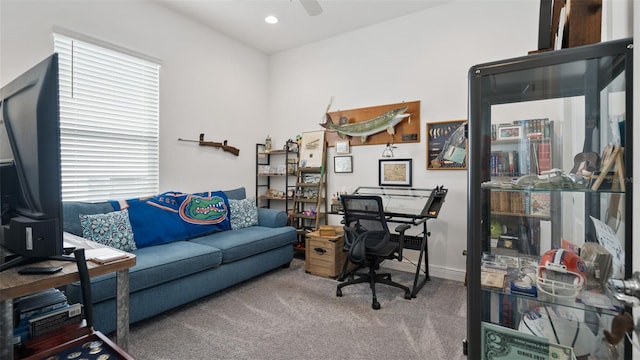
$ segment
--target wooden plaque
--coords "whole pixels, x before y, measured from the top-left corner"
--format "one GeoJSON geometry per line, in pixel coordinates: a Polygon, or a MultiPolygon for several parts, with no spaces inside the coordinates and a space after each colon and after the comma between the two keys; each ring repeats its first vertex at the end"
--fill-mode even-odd
{"type": "Polygon", "coordinates": [[[352,137],[340,138],[336,131],[326,131],[326,140],[329,147],[334,146],[336,141],[342,141],[349,140],[349,146],[371,145],[393,143],[411,143],[420,142],[420,101],[413,101],[363,108],[344,110],[340,110],[328,113],[336,125],[341,124],[341,117],[343,122],[350,123],[356,123],[365,121],[374,118],[387,112],[404,106],[408,106],[406,113],[411,115],[403,120],[395,126],[395,135],[393,136],[384,130],[381,132],[368,136],[366,141],[363,143],[359,137],[352,137]]]}

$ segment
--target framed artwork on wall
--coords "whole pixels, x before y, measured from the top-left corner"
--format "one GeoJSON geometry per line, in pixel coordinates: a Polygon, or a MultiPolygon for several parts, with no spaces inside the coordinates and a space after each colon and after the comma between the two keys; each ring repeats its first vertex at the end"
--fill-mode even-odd
{"type": "Polygon", "coordinates": [[[427,139],[426,143],[427,151],[427,170],[463,170],[467,168],[467,140],[465,135],[465,131],[467,120],[454,120],[431,123],[426,123],[426,135],[427,139]]]}
{"type": "Polygon", "coordinates": [[[412,187],[412,159],[379,159],[379,186],[405,186],[412,187]]]}
{"type": "Polygon", "coordinates": [[[308,168],[321,167],[323,163],[323,157],[325,149],[325,130],[319,130],[321,131],[305,132],[302,135],[299,163],[299,167],[308,168]]]}
{"type": "Polygon", "coordinates": [[[337,173],[352,173],[353,171],[352,160],[352,156],[334,156],[334,172],[337,173]]]}
{"type": "Polygon", "coordinates": [[[350,152],[349,141],[336,141],[335,144],[336,154],[347,154],[350,152]]]}

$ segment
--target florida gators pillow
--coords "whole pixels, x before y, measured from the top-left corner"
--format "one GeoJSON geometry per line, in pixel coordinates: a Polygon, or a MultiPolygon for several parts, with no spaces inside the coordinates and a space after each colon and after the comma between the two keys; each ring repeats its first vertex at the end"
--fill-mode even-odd
{"type": "Polygon", "coordinates": [[[230,209],[227,197],[223,191],[216,191],[190,194],[171,191],[147,198],[140,198],[117,201],[111,201],[114,208],[128,210],[135,241],[138,248],[187,239],[218,231],[230,230],[230,209]]]}

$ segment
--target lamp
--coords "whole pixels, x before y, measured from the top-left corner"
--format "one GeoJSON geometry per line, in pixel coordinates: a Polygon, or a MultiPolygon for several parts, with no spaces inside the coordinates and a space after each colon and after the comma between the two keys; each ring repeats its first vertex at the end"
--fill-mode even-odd
{"type": "Polygon", "coordinates": [[[384,158],[393,158],[394,156],[393,149],[397,147],[391,145],[391,143],[387,143],[387,144],[385,148],[382,153],[381,157],[384,158]]]}

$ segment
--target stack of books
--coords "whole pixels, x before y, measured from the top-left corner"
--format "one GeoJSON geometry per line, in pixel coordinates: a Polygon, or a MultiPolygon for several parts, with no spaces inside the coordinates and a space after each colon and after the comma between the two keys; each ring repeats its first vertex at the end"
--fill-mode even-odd
{"type": "Polygon", "coordinates": [[[13,300],[14,318],[14,344],[19,344],[32,337],[39,336],[69,324],[82,322],[83,316],[81,304],[77,304],[69,305],[65,294],[57,289],[53,288],[19,298],[13,300]]]}

